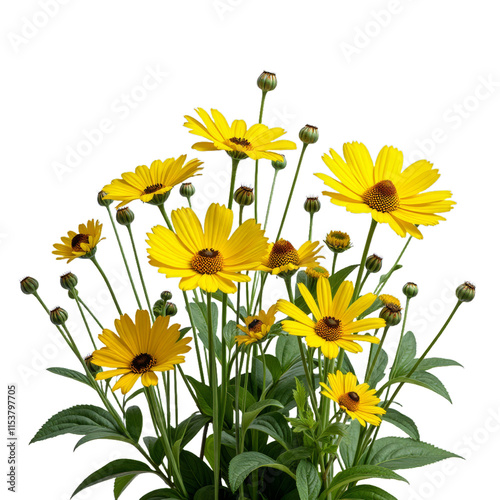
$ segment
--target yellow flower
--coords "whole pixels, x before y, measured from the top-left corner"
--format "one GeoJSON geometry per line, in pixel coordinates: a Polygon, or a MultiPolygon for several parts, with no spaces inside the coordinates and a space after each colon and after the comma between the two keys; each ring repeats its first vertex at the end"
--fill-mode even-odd
{"type": "Polygon", "coordinates": [[[350,352],[357,353],[363,350],[357,341],[365,341],[378,344],[379,338],[368,335],[356,335],[360,331],[380,328],[385,326],[385,320],[378,318],[368,318],[355,321],[353,320],[369,308],[378,297],[371,293],[362,296],[349,306],[354,290],[352,282],[348,281],[343,282],[332,300],[330,284],[326,278],[319,278],[317,285],[317,302],[304,284],[299,283],[298,288],[303,298],[313,315],[314,319],[312,319],[294,304],[282,299],[277,302],[278,310],[294,319],[281,321],[283,329],[292,335],[304,336],[309,347],[320,348],[325,356],[331,359],[337,356],[340,348],[350,352]]]}
{"type": "Polygon", "coordinates": [[[172,220],[175,232],[161,226],[154,227],[148,237],[150,264],[158,268],[167,278],[176,277],[182,278],[179,285],[182,290],[191,290],[199,287],[210,293],[220,290],[225,293],[234,293],[237,289],[233,281],[240,282],[250,281],[250,277],[241,273],[242,271],[253,270],[259,266],[267,246],[267,238],[254,219],[247,220],[230,236],[233,220],[233,211],[218,204],[212,204],[206,214],[204,230],[194,211],[188,208],[183,208],[172,212],[172,220]]]}
{"type": "Polygon", "coordinates": [[[386,306],[389,304],[393,304],[399,306],[401,306],[400,300],[391,295],[387,294],[383,294],[378,297],[381,302],[386,306]]]}
{"type": "Polygon", "coordinates": [[[381,418],[377,415],[383,415],[387,411],[378,406],[380,399],[375,396],[376,390],[370,388],[368,384],[357,385],[357,380],[355,375],[350,372],[344,375],[339,369],[336,374],[328,373],[328,380],[330,387],[322,382],[319,383],[324,389],[321,394],[333,400],[353,419],[357,419],[362,426],[366,426],[366,422],[375,426],[379,426],[381,422],[381,418]]]}
{"type": "Polygon", "coordinates": [[[203,162],[196,159],[191,160],[184,165],[186,158],[185,154],[176,159],[170,158],[164,161],[154,160],[149,168],[145,165],[138,166],[134,172],[123,173],[121,179],[115,179],[109,184],[103,187],[103,191],[107,194],[103,198],[122,202],[116,208],[124,206],[132,201],[139,199],[145,203],[162,204],[167,198],[171,189],[191,177],[196,175],[204,167],[199,167],[203,162]]]}
{"type": "Polygon", "coordinates": [[[403,237],[408,234],[422,240],[422,235],[416,225],[435,225],[446,219],[436,213],[451,211],[455,202],[446,199],[451,197],[451,191],[423,192],[436,182],[440,175],[437,169],[433,169],[431,163],[425,160],[416,161],[402,172],[403,153],[393,147],[385,146],[380,152],[374,165],[367,148],[361,143],[354,142],[344,144],[344,153],[345,161],[331,148],[329,156],[325,154],[322,159],[338,180],[322,173],[314,174],[324,181],[326,185],[338,192],[324,192],[334,204],[346,207],[348,211],[356,213],[370,213],[375,221],[388,224],[397,234],[403,237]]]}
{"type": "Polygon", "coordinates": [[[107,346],[93,352],[92,364],[113,369],[96,374],[96,380],[102,380],[120,376],[113,388],[113,391],[120,388],[123,395],[130,391],[139,378],[144,386],[157,385],[158,378],[155,372],[161,372],[174,369],[174,365],[182,363],[186,360],[182,355],[190,351],[192,347],[186,346],[192,339],[188,337],[180,339],[179,323],[169,326],[169,316],[159,316],[151,326],[149,312],[142,310],[137,310],[135,320],[135,324],[129,316],[125,314],[115,321],[115,328],[119,335],[105,328],[98,338],[107,346]]]}
{"type": "Polygon", "coordinates": [[[350,236],[346,233],[339,231],[330,231],[327,235],[325,241],[326,245],[332,252],[337,253],[341,253],[351,248],[352,246],[350,236]]]}
{"type": "Polygon", "coordinates": [[[307,267],[305,271],[308,276],[314,279],[318,279],[321,277],[329,278],[330,274],[325,268],[321,266],[316,266],[318,267],[307,267]]]}
{"type": "Polygon", "coordinates": [[[267,335],[275,322],[275,315],[278,307],[274,305],[269,308],[267,313],[263,310],[256,316],[250,316],[245,319],[245,326],[237,325],[237,326],[245,335],[239,335],[235,337],[236,341],[240,346],[243,344],[248,345],[259,341],[267,335]]]}
{"type": "Polygon", "coordinates": [[[53,245],[55,249],[52,253],[58,256],[56,259],[61,260],[67,259],[68,263],[77,258],[92,258],[95,254],[97,245],[101,240],[106,238],[101,238],[102,224],[97,220],[92,219],[85,224],[80,224],[78,228],[79,232],[69,231],[67,237],[61,237],[62,244],[57,243],[53,245]]]}
{"type": "Polygon", "coordinates": [[[317,255],[321,248],[317,248],[319,242],[306,241],[297,251],[289,241],[281,239],[274,243],[268,244],[267,253],[263,259],[259,270],[270,272],[274,275],[284,272],[295,271],[301,267],[314,267],[318,265],[317,259],[324,257],[317,255]]]}
{"type": "Polygon", "coordinates": [[[219,111],[211,109],[212,117],[203,109],[195,109],[202,120],[203,124],[194,118],[186,115],[187,122],[183,125],[190,129],[190,133],[206,138],[210,142],[200,142],[193,145],[193,149],[200,151],[209,151],[224,150],[232,157],[240,160],[249,157],[255,160],[266,159],[277,161],[283,161],[282,156],[269,150],[291,150],[296,149],[295,143],[287,140],[274,140],[287,133],[281,128],[269,128],[262,124],[256,124],[247,129],[246,123],[242,120],[234,120],[230,128],[224,116],[219,111]]]}

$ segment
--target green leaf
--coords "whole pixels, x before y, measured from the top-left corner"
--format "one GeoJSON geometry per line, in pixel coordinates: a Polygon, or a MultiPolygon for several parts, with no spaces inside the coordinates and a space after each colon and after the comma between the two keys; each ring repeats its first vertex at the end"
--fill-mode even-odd
{"type": "Polygon", "coordinates": [[[175,431],[175,441],[181,440],[180,447],[183,448],[192,440],[205,425],[211,421],[210,417],[196,413],[195,413],[180,423],[177,427],[175,431]]]}
{"type": "Polygon", "coordinates": [[[208,386],[204,384],[190,376],[186,376],[196,393],[199,409],[204,415],[211,417],[213,416],[213,396],[212,389],[208,386]]]}
{"type": "MultiPolygon", "coordinates": [[[[388,362],[388,356],[386,352],[382,348],[378,356],[377,361],[370,376],[370,378],[367,382],[370,388],[374,388],[384,377],[385,372],[388,362]]],[[[379,345],[372,344],[370,348],[369,366],[371,366],[380,347],[379,345]]]]}
{"type": "Polygon", "coordinates": [[[368,485],[361,485],[348,489],[340,498],[343,500],[398,500],[394,496],[382,489],[374,486],[368,485]]]}
{"type": "Polygon", "coordinates": [[[381,309],[384,305],[382,301],[377,297],[371,306],[361,314],[358,317],[358,319],[362,319],[371,314],[379,309],[381,309]]]}
{"type": "Polygon", "coordinates": [[[156,437],[145,436],[143,440],[149,452],[151,458],[156,465],[160,465],[165,457],[165,452],[161,440],[156,437]]]}
{"type": "MultiPolygon", "coordinates": [[[[301,270],[297,273],[296,277],[295,292],[295,300],[297,300],[301,295],[298,286],[299,282],[307,286],[308,283],[306,271],[301,270]]],[[[311,290],[315,288],[313,287],[308,287],[309,291],[313,291],[311,290]]]]}
{"type": "Polygon", "coordinates": [[[330,487],[321,494],[318,500],[325,500],[330,493],[336,493],[342,488],[350,483],[372,478],[383,479],[393,479],[408,482],[403,477],[395,473],[391,470],[387,468],[371,465],[361,465],[352,467],[338,473],[333,479],[330,487]]]}
{"type": "Polygon", "coordinates": [[[316,467],[310,462],[305,460],[301,460],[297,468],[296,475],[296,482],[300,500],[316,500],[321,489],[322,484],[316,467]]]}
{"type": "Polygon", "coordinates": [[[374,444],[370,458],[370,463],[382,467],[393,470],[404,469],[410,469],[424,466],[449,458],[461,458],[460,456],[434,446],[430,444],[408,438],[394,437],[388,437],[377,440],[374,444]]]}
{"type": "MultiPolygon", "coordinates": [[[[207,500],[215,498],[215,490],[213,485],[209,485],[211,486],[206,486],[198,490],[194,496],[192,500],[207,500]]],[[[224,487],[219,487],[219,500],[234,500],[234,495],[230,491],[230,490],[224,487]]]]}
{"type": "Polygon", "coordinates": [[[40,429],[29,444],[39,441],[70,433],[70,434],[83,435],[99,431],[108,431],[120,434],[120,430],[114,420],[110,413],[103,409],[92,405],[78,405],[62,411],[51,417],[40,429]]]}
{"type": "Polygon", "coordinates": [[[91,383],[88,378],[87,375],[74,370],[60,367],[52,367],[47,369],[47,371],[65,377],[78,381],[92,387],[91,383]]]}
{"type": "Polygon", "coordinates": [[[308,395],[305,386],[296,376],[295,380],[296,384],[296,388],[293,392],[293,396],[297,405],[298,411],[299,411],[299,415],[306,410],[308,395]]]}
{"type": "Polygon", "coordinates": [[[284,452],[277,457],[277,461],[283,465],[290,467],[296,462],[300,460],[310,458],[315,449],[311,447],[307,447],[301,446],[284,452]]]}
{"type": "Polygon", "coordinates": [[[191,326],[187,326],[189,327],[185,327],[179,330],[179,339],[181,339],[191,330],[191,326]]]}
{"type": "Polygon", "coordinates": [[[352,420],[348,428],[348,433],[346,437],[341,441],[340,447],[340,453],[346,467],[350,467],[353,463],[359,439],[361,430],[361,426],[357,420],[352,420]]]}
{"type": "Polygon", "coordinates": [[[242,332],[237,328],[236,323],[235,321],[231,320],[226,323],[226,324],[223,329],[223,334],[226,341],[226,343],[229,349],[231,349],[234,345],[236,341],[234,336],[241,334],[242,332]]]}
{"type": "Polygon", "coordinates": [[[286,334],[282,334],[278,339],[276,346],[276,356],[280,363],[283,371],[285,371],[292,365],[300,358],[300,351],[298,343],[296,337],[286,334]]]}
{"type": "Polygon", "coordinates": [[[427,358],[422,361],[416,371],[425,371],[436,368],[441,367],[454,366],[458,366],[463,368],[463,365],[455,361],[450,359],[438,358],[427,358]]]}
{"type": "Polygon", "coordinates": [[[279,401],[272,399],[266,399],[255,403],[249,407],[242,417],[242,435],[244,436],[249,426],[256,417],[265,409],[272,406],[280,408],[283,408],[283,406],[279,401]]]}
{"type": "Polygon", "coordinates": [[[338,271],[333,275],[329,279],[331,287],[332,293],[332,297],[334,296],[340,286],[347,278],[359,265],[351,265],[338,271]]]}
{"type": "MultiPolygon", "coordinates": [[[[272,375],[272,381],[276,382],[281,378],[282,372],[281,365],[278,359],[274,356],[270,354],[264,354],[265,358],[267,371],[272,375]]],[[[267,379],[266,385],[270,384],[271,380],[267,379]]],[[[262,361],[262,356],[257,356],[257,360],[258,359],[262,361]]]]}
{"type": "Polygon", "coordinates": [[[214,476],[212,471],[204,461],[189,451],[183,450],[180,454],[180,473],[182,477],[184,485],[189,495],[192,496],[202,487],[214,484],[214,476]]]}
{"type": "Polygon", "coordinates": [[[86,478],[73,493],[71,498],[81,491],[86,488],[107,480],[119,477],[131,475],[131,474],[136,475],[144,473],[156,473],[145,464],[136,460],[124,459],[119,459],[109,463],[86,478]]]}
{"type": "Polygon", "coordinates": [[[229,464],[229,483],[232,491],[235,492],[243,482],[248,475],[259,468],[263,467],[267,467],[279,470],[288,474],[295,480],[296,476],[291,472],[289,468],[277,462],[270,457],[258,452],[244,452],[234,457],[229,464]]]}
{"type": "Polygon", "coordinates": [[[114,491],[114,499],[117,500],[119,497],[123,492],[137,476],[135,474],[131,474],[131,475],[122,476],[115,479],[113,493],[114,491]]]}
{"type": "Polygon", "coordinates": [[[120,441],[125,442],[131,444],[132,442],[130,439],[123,435],[115,432],[109,431],[95,431],[97,432],[92,432],[82,437],[75,445],[74,450],[75,450],[79,447],[84,444],[95,440],[104,439],[120,441]]]}
{"type": "MultiPolygon", "coordinates": [[[[209,349],[207,320],[207,308],[205,304],[201,303],[197,304],[192,302],[190,305],[194,324],[198,331],[199,337],[207,350],[209,349]]],[[[215,353],[219,361],[221,361],[222,355],[222,346],[217,334],[216,336],[218,321],[218,309],[216,303],[212,302],[212,330],[214,334],[215,353]]]]}
{"type": "Polygon", "coordinates": [[[333,436],[339,436],[346,437],[349,432],[349,426],[345,424],[339,422],[337,423],[333,423],[328,425],[322,432],[318,439],[321,440],[328,437],[333,436]]]}
{"type": "Polygon", "coordinates": [[[399,354],[393,369],[392,370],[392,377],[398,377],[407,374],[413,365],[416,354],[417,349],[416,340],[414,334],[410,331],[404,335],[401,343],[400,350],[399,354]]]}
{"type": "Polygon", "coordinates": [[[150,492],[140,498],[140,500],[156,500],[181,499],[182,497],[175,491],[168,488],[161,488],[163,489],[158,489],[150,492]]]}
{"type": "Polygon", "coordinates": [[[143,422],[143,418],[141,410],[138,406],[130,406],[126,411],[125,417],[126,423],[126,427],[130,435],[134,440],[134,441],[138,442],[142,431],[143,422]]]}
{"type": "Polygon", "coordinates": [[[247,428],[263,432],[271,437],[287,450],[288,450],[292,440],[292,434],[286,418],[280,413],[276,412],[272,412],[263,415],[259,415],[247,428]]]}
{"type": "Polygon", "coordinates": [[[142,388],[135,391],[129,396],[125,398],[125,404],[128,404],[129,401],[141,394],[144,393],[144,389],[142,386],[142,388]]]}
{"type": "Polygon", "coordinates": [[[386,282],[391,276],[394,272],[402,268],[403,266],[399,264],[394,266],[393,267],[389,272],[385,274],[380,276],[379,282],[379,286],[386,282]]]}
{"type": "Polygon", "coordinates": [[[389,381],[385,384],[377,391],[377,395],[381,395],[386,388],[394,384],[407,383],[426,388],[442,396],[451,403],[451,399],[446,389],[437,377],[427,372],[418,372],[418,371],[413,374],[411,378],[405,377],[398,377],[389,381]]]}
{"type": "Polygon", "coordinates": [[[382,420],[386,421],[394,425],[400,429],[404,432],[411,438],[418,441],[420,438],[418,429],[414,421],[409,417],[392,408],[388,408],[385,415],[382,416],[382,420]]]}

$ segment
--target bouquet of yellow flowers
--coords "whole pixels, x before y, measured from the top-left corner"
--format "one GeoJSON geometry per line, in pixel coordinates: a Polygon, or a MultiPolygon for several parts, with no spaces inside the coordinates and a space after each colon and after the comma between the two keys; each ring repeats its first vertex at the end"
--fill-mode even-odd
{"type": "Polygon", "coordinates": [[[421,440],[416,423],[395,404],[401,390],[413,384],[450,399],[442,382],[430,372],[433,368],[459,365],[453,360],[428,356],[462,303],[473,300],[476,287],[467,281],[456,289],[457,303],[431,343],[418,356],[415,336],[407,328],[408,311],[419,290],[413,281],[403,286],[401,299],[381,292],[397,270],[411,239],[422,239],[421,227],[437,225],[454,205],[449,191],[427,191],[440,175],[430,162],[421,159],[403,170],[403,153],[394,147],[383,147],[374,162],[363,143],[345,143],[342,156],[332,149],[323,156],[326,171],[314,174],[327,186],[324,196],[353,214],[369,214],[371,221],[360,262],[339,266],[352,245],[348,233],[323,228],[324,245],[313,239],[313,219],[322,206],[318,197],[308,197],[303,207],[310,216],[307,242],[285,224],[307,150],[318,141],[318,128],[307,125],[298,132],[301,148],[285,206],[279,212],[271,207],[277,176],[288,164],[281,151],[296,149],[296,143],[282,139],[286,131],[262,124],[266,95],[277,87],[276,75],[264,71],[257,81],[261,94],[259,122],[249,127],[239,118],[230,125],[220,111],[197,109],[197,117],[187,116],[185,126],[204,141],[193,144],[195,151],[225,151],[231,160],[231,180],[227,200],[213,200],[201,221],[190,202],[197,195],[191,179],[202,174],[202,161],[181,156],[140,166],[105,185],[96,200],[108,212],[112,230],[105,234],[116,236],[138,310],[124,312],[96,255],[103,239],[103,224],[93,219],[79,225],[54,245],[57,260],[89,260],[105,282],[117,310],[113,329],[106,329],[79,293],[77,275],[67,272],[60,279],[88,333],[94,351],[86,357],[67,324],[68,312],[60,306],[49,311],[39,293],[38,282],[30,276],[21,281],[21,290],[37,299],[78,361],[79,368],[49,368],[51,372],[87,385],[98,394],[101,405],[82,404],[60,411],[41,426],[32,443],[65,434],[80,435],[77,447],[101,438],[128,443],[143,459],[114,459],[82,481],[73,494],[107,480],[114,480],[114,499],[118,499],[134,479],[141,474],[155,474],[165,486],[145,493],[141,500],[179,499],[278,500],[396,499],[389,492],[370,484],[370,479],[406,480],[395,471],[427,465],[456,455],[421,440]],[[137,200],[158,208],[165,223],[145,231],[149,264],[180,287],[186,324],[180,325],[172,319],[179,312],[168,290],[154,300],[141,270],[146,256],[138,254],[132,229],[134,218],[130,205],[137,200]],[[393,266],[366,290],[382,267],[382,258],[369,252],[377,225],[386,224],[407,241],[393,266]],[[255,163],[255,186],[235,188],[240,162],[255,163]],[[141,283],[135,283],[118,228],[124,226],[141,283]],[[270,304],[265,291],[270,278],[280,278],[282,298],[270,304]],[[173,208],[167,204],[171,191],[178,186],[187,206],[173,208]],[[380,425],[396,427],[408,437],[379,437],[380,425]],[[388,335],[400,340],[392,360],[383,346],[388,335]],[[181,422],[179,418],[180,396],[184,407],[190,398],[193,413],[181,422]],[[369,349],[366,366],[359,366],[357,357],[366,345],[369,349]],[[266,231],[270,216],[280,226],[276,235],[266,231]],[[268,199],[258,196],[261,183],[271,186],[268,199]],[[152,422],[152,435],[143,435],[143,419],[152,422]],[[182,368],[187,356],[192,357],[189,373],[182,368]],[[258,207],[267,211],[263,222],[258,216],[258,207]],[[118,201],[114,215],[110,206],[118,201]]]}

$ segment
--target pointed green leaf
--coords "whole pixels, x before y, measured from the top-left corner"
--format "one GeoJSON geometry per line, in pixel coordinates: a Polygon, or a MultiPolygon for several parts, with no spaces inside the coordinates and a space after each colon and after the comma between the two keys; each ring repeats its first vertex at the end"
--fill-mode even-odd
{"type": "Polygon", "coordinates": [[[183,450],[180,454],[180,473],[182,477],[184,485],[191,498],[199,489],[209,485],[214,485],[214,476],[212,471],[204,461],[189,451],[183,450]]]}
{"type": "Polygon", "coordinates": [[[310,462],[305,460],[301,460],[297,468],[296,475],[296,482],[300,500],[316,500],[319,494],[322,485],[317,468],[310,462]]]}
{"type": "Polygon", "coordinates": [[[267,399],[265,400],[259,401],[248,407],[247,411],[243,414],[242,421],[242,434],[244,435],[248,427],[257,416],[265,409],[273,406],[279,408],[283,408],[283,405],[279,401],[272,399],[267,399]]]}
{"type": "Polygon", "coordinates": [[[182,498],[177,492],[168,488],[161,488],[163,489],[158,489],[150,492],[140,498],[140,500],[169,500],[173,499],[176,500],[182,498]]]}
{"type": "Polygon", "coordinates": [[[438,358],[425,358],[420,364],[417,371],[425,371],[439,367],[458,366],[463,368],[463,365],[455,361],[450,359],[438,358]]]}
{"type": "Polygon", "coordinates": [[[292,440],[292,433],[287,421],[283,414],[277,412],[274,412],[260,415],[249,425],[248,429],[251,429],[263,432],[271,437],[287,450],[288,450],[292,440]]]}
{"type": "Polygon", "coordinates": [[[300,358],[300,352],[298,344],[296,337],[286,334],[282,334],[278,339],[276,346],[276,355],[281,365],[283,371],[285,371],[292,365],[300,358]]]}
{"type": "Polygon", "coordinates": [[[348,433],[346,437],[341,441],[340,448],[340,453],[346,467],[350,467],[353,463],[359,439],[361,430],[361,426],[357,420],[352,420],[348,428],[348,433]]]}
{"type": "Polygon", "coordinates": [[[130,406],[126,411],[125,419],[126,421],[126,427],[129,433],[134,441],[138,442],[142,431],[143,422],[143,418],[141,410],[138,406],[130,406]]]}
{"type": "Polygon", "coordinates": [[[420,438],[418,429],[415,423],[411,418],[392,408],[388,408],[385,415],[382,416],[382,420],[386,421],[394,425],[403,431],[411,438],[418,441],[420,438]]]}
{"type": "Polygon", "coordinates": [[[96,431],[85,435],[75,444],[74,450],[75,450],[82,445],[89,442],[96,440],[103,439],[120,441],[125,442],[131,444],[132,442],[130,439],[123,435],[115,432],[109,431],[96,431]]]}
{"type": "MultiPolygon", "coordinates": [[[[370,376],[370,378],[367,382],[370,388],[374,388],[384,377],[386,368],[388,363],[388,355],[382,348],[377,358],[376,363],[370,376]]],[[[380,345],[372,344],[370,348],[370,366],[371,366],[380,347],[380,345]]]]}
{"type": "Polygon", "coordinates": [[[374,486],[368,485],[361,485],[348,489],[340,498],[343,500],[398,500],[394,496],[382,489],[374,486]]]}
{"type": "Polygon", "coordinates": [[[399,355],[395,365],[392,371],[392,376],[397,377],[406,375],[410,370],[413,365],[413,361],[416,356],[417,346],[415,337],[413,333],[409,330],[404,336],[401,343],[399,355]]]}
{"type": "Polygon", "coordinates": [[[72,379],[85,384],[92,387],[91,383],[88,378],[87,375],[74,370],[58,367],[47,368],[47,371],[65,377],[72,379]]]}
{"type": "Polygon", "coordinates": [[[131,475],[122,476],[115,479],[113,492],[114,494],[114,499],[117,500],[123,492],[137,476],[135,474],[131,474],[131,475]]]}

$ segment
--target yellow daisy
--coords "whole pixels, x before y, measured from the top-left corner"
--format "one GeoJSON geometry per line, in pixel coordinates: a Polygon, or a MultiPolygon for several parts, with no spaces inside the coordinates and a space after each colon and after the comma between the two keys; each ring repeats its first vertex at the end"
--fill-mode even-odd
{"type": "Polygon", "coordinates": [[[232,281],[241,282],[250,281],[250,277],[241,273],[242,271],[253,270],[259,266],[267,246],[267,237],[253,218],[246,221],[230,236],[233,220],[233,211],[218,204],[212,204],[206,213],[204,230],[194,211],[189,208],[183,208],[172,212],[172,220],[175,232],[161,226],[154,227],[148,237],[150,264],[159,268],[159,272],[165,274],[167,278],[182,277],[179,285],[182,290],[191,290],[198,287],[210,293],[220,290],[225,293],[234,293],[238,289],[232,281]]]}
{"type": "Polygon", "coordinates": [[[321,277],[329,278],[330,277],[330,273],[324,267],[320,266],[315,266],[317,267],[307,267],[305,271],[307,275],[308,276],[313,279],[316,280],[321,277]]]}
{"type": "Polygon", "coordinates": [[[370,213],[375,221],[388,224],[397,234],[403,237],[408,233],[421,240],[422,236],[416,225],[435,225],[446,219],[436,213],[451,211],[455,202],[446,199],[452,196],[450,191],[423,192],[435,183],[440,175],[437,169],[433,169],[431,163],[425,160],[416,161],[402,172],[403,154],[395,148],[386,146],[381,150],[374,165],[367,148],[361,142],[345,143],[343,148],[345,161],[331,148],[329,156],[325,154],[322,159],[338,180],[321,173],[315,174],[329,187],[334,189],[336,193],[325,191],[324,194],[330,197],[332,203],[345,207],[348,211],[356,213],[370,213]]]}
{"type": "Polygon", "coordinates": [[[144,310],[137,310],[135,320],[135,324],[129,316],[125,314],[115,321],[115,328],[119,335],[105,328],[99,338],[106,346],[94,352],[92,356],[92,363],[97,366],[114,368],[110,370],[101,372],[96,375],[96,380],[102,380],[120,376],[113,388],[113,392],[119,388],[124,395],[130,391],[140,377],[144,386],[157,385],[158,378],[155,372],[161,372],[174,369],[174,365],[182,363],[186,360],[182,355],[190,351],[192,347],[186,346],[192,339],[188,337],[180,339],[179,323],[169,326],[170,316],[159,316],[151,326],[149,313],[144,310]]]}
{"type": "Polygon", "coordinates": [[[234,337],[239,346],[243,344],[248,345],[259,341],[267,335],[274,324],[277,308],[276,304],[269,308],[267,313],[263,310],[256,316],[250,316],[245,319],[245,326],[237,325],[238,328],[245,334],[234,337]]]}
{"type": "Polygon", "coordinates": [[[356,376],[350,372],[344,375],[339,369],[335,375],[331,373],[328,374],[328,380],[330,387],[322,382],[319,383],[324,389],[321,394],[333,400],[353,419],[357,419],[362,426],[366,426],[366,422],[375,426],[380,426],[381,419],[378,415],[386,414],[386,410],[378,406],[380,399],[375,396],[376,389],[370,389],[369,385],[365,383],[358,386],[356,376]]]}
{"type": "Polygon", "coordinates": [[[103,191],[107,194],[103,198],[122,202],[116,208],[124,206],[132,201],[140,199],[143,202],[155,204],[163,204],[168,197],[170,190],[175,186],[182,183],[187,179],[198,174],[198,172],[204,168],[199,166],[203,163],[197,159],[191,160],[184,165],[186,158],[185,154],[176,159],[170,158],[164,161],[158,160],[153,161],[150,167],[143,165],[137,167],[134,172],[123,173],[121,179],[115,179],[109,184],[103,187],[103,191]]]}
{"type": "Polygon", "coordinates": [[[350,236],[346,233],[339,231],[330,231],[327,235],[325,241],[326,245],[332,252],[337,253],[342,253],[352,247],[350,236]]]}
{"type": "Polygon", "coordinates": [[[274,275],[284,272],[295,271],[301,267],[316,267],[318,264],[317,260],[324,257],[317,255],[322,247],[318,248],[319,242],[306,241],[298,250],[288,241],[280,238],[276,243],[268,245],[267,252],[263,259],[259,270],[270,272],[274,275]]]}
{"type": "Polygon", "coordinates": [[[353,321],[361,314],[369,308],[378,297],[374,294],[370,293],[363,296],[350,305],[354,289],[352,282],[348,281],[343,282],[332,300],[330,284],[326,278],[319,278],[317,285],[317,302],[304,284],[299,283],[298,288],[303,298],[313,315],[314,319],[312,319],[295,305],[286,300],[280,299],[277,304],[279,311],[294,319],[281,321],[283,329],[292,335],[304,336],[309,347],[320,348],[325,356],[331,359],[337,357],[340,347],[350,352],[357,353],[363,350],[357,341],[364,341],[379,344],[379,338],[368,335],[356,335],[360,331],[380,328],[385,326],[385,320],[378,318],[370,318],[353,321]]]}
{"type": "Polygon", "coordinates": [[[393,304],[399,306],[401,306],[400,300],[391,295],[387,294],[382,294],[377,298],[386,306],[389,304],[393,304]]]}
{"type": "Polygon", "coordinates": [[[78,233],[71,231],[68,232],[68,236],[60,238],[63,244],[57,243],[53,245],[55,249],[52,253],[58,256],[56,259],[61,260],[67,259],[68,263],[77,258],[90,258],[94,256],[97,249],[97,243],[106,238],[101,238],[102,224],[97,220],[92,219],[85,224],[80,224],[78,228],[78,233]]]}
{"type": "Polygon", "coordinates": [[[269,129],[266,125],[256,124],[247,129],[246,123],[242,120],[234,120],[230,128],[226,119],[219,111],[211,109],[212,117],[201,107],[195,110],[203,122],[203,124],[194,118],[186,115],[187,122],[183,125],[190,129],[190,133],[206,138],[210,142],[200,142],[193,145],[193,149],[200,151],[208,151],[225,150],[231,157],[241,160],[249,157],[255,160],[262,159],[268,159],[274,161],[282,161],[283,157],[279,154],[275,153],[269,150],[291,150],[296,149],[296,144],[287,140],[275,140],[286,133],[284,129],[278,127],[269,129]]]}

